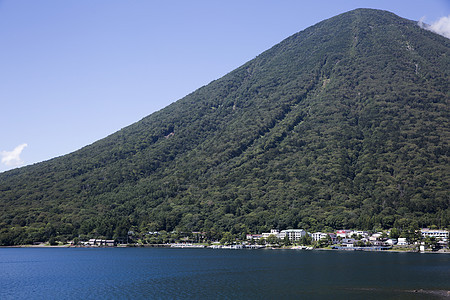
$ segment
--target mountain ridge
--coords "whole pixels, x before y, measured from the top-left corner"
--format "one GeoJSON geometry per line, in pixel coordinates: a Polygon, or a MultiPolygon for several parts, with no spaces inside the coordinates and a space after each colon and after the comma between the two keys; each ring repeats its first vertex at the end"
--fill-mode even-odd
{"type": "Polygon", "coordinates": [[[7,232],[15,225],[43,228],[43,224],[72,225],[72,232],[118,236],[133,226],[141,229],[168,230],[179,229],[228,231],[263,230],[270,227],[337,228],[356,226],[367,228],[428,225],[447,226],[449,220],[448,173],[449,138],[448,119],[450,40],[420,28],[416,23],[384,11],[357,9],[323,21],[289,37],[242,66],[155,113],[99,141],[70,154],[46,162],[0,174],[0,206],[4,212],[0,220],[7,232]],[[105,218],[114,220],[99,231],[105,218]],[[57,217],[51,216],[46,211],[53,211],[57,217]],[[21,208],[8,207],[13,203],[21,208]]]}

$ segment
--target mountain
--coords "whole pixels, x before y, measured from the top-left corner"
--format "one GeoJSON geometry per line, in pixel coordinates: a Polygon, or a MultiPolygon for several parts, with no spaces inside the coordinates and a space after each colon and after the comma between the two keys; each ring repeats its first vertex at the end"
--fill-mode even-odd
{"type": "Polygon", "coordinates": [[[403,230],[420,226],[447,227],[450,219],[449,200],[449,124],[450,40],[421,28],[414,22],[381,10],[357,9],[323,21],[286,39],[242,66],[163,109],[99,141],[70,154],[41,163],[0,174],[0,245],[27,243],[57,237],[92,236],[117,237],[126,235],[128,231],[179,230],[238,233],[276,228],[303,228],[308,230],[397,228],[403,230]]]}

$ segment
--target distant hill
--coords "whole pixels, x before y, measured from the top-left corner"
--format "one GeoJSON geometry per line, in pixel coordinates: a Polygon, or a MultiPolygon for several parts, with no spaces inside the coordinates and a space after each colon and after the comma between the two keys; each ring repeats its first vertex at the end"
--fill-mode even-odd
{"type": "Polygon", "coordinates": [[[51,237],[100,236],[115,238],[126,235],[129,230],[142,231],[162,230],[232,232],[262,231],[272,228],[303,228],[309,230],[322,230],[344,228],[376,229],[396,227],[400,230],[422,226],[447,227],[450,221],[449,198],[450,164],[449,160],[450,40],[421,28],[414,22],[381,10],[357,9],[323,21],[290,37],[223,77],[201,88],[163,109],[99,141],[70,154],[41,163],[0,174],[0,245],[19,244],[45,240],[51,237]]]}

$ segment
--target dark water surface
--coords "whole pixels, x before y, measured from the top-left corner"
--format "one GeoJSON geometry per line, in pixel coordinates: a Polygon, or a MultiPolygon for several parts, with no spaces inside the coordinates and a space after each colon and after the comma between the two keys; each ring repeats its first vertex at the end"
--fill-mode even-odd
{"type": "Polygon", "coordinates": [[[245,299],[437,299],[450,289],[450,254],[442,254],[350,252],[285,250],[228,250],[194,249],[128,248],[93,249],[79,248],[0,248],[0,299],[109,299],[113,298],[146,299],[219,299],[228,298],[245,299]]]}

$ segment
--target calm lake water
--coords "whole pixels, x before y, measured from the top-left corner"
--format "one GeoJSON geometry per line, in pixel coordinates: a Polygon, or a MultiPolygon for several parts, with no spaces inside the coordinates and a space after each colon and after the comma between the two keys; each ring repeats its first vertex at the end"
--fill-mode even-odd
{"type": "Polygon", "coordinates": [[[450,290],[450,255],[444,254],[351,252],[284,250],[229,250],[195,249],[129,248],[92,249],[82,248],[0,248],[0,299],[97,299],[101,298],[192,299],[221,299],[225,298],[250,299],[438,299],[431,291],[450,290]]]}

